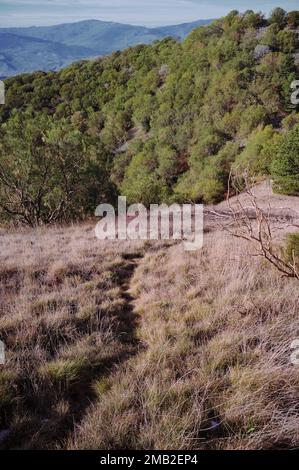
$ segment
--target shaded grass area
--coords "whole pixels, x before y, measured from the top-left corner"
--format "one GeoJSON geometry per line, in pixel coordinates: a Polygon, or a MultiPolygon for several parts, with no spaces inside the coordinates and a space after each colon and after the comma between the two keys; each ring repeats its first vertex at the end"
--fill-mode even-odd
{"type": "Polygon", "coordinates": [[[137,259],[142,255],[142,246],[123,244],[121,250],[112,244],[98,243],[89,227],[82,226],[44,231],[5,235],[1,235],[0,298],[0,337],[6,345],[6,364],[0,368],[0,429],[5,430],[7,437],[1,444],[3,448],[52,448],[58,446],[81,419],[90,403],[107,388],[106,377],[119,365],[137,352],[140,345],[135,333],[138,318],[134,312],[132,302],[126,288],[134,271],[137,259]]]}

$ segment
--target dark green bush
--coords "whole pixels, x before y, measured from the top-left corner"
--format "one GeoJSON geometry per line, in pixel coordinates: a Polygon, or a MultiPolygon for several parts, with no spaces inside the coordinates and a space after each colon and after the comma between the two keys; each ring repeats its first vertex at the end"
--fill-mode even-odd
{"type": "Polygon", "coordinates": [[[299,233],[288,234],[287,239],[286,248],[285,252],[287,261],[292,263],[295,261],[297,264],[299,261],[299,233]]]}
{"type": "Polygon", "coordinates": [[[285,135],[276,149],[276,153],[271,168],[271,172],[273,176],[274,184],[274,188],[277,192],[297,196],[299,195],[299,125],[296,125],[290,132],[285,135]]]}

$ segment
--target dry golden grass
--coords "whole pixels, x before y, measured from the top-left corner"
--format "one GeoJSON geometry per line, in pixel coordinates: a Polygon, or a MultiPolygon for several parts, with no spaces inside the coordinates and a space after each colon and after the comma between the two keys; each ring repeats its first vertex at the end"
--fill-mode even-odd
{"type": "Polygon", "coordinates": [[[126,295],[126,284],[135,266],[135,260],[142,252],[142,243],[117,245],[112,243],[101,243],[95,238],[92,226],[81,225],[69,227],[7,233],[2,232],[0,236],[0,337],[6,345],[6,364],[0,368],[1,391],[0,396],[0,431],[9,429],[10,435],[4,445],[29,448],[54,446],[63,439],[81,417],[95,395],[94,380],[101,380],[115,367],[138,350],[138,342],[135,336],[135,325],[137,318],[126,295]]]}
{"type": "Polygon", "coordinates": [[[7,448],[130,449],[248,449],[291,448],[299,446],[299,368],[290,363],[290,343],[299,336],[299,296],[298,281],[283,278],[261,259],[250,257],[246,243],[214,230],[206,234],[204,250],[194,253],[185,252],[181,244],[99,242],[94,236],[91,225],[84,224],[76,226],[0,233],[0,337],[6,343],[7,361],[0,369],[0,430],[9,430],[9,435],[1,444],[7,448]]]}
{"type": "Polygon", "coordinates": [[[206,237],[205,250],[196,254],[188,254],[177,246],[146,256],[136,271],[132,284],[132,293],[136,298],[136,311],[140,316],[139,336],[147,347],[123,366],[109,381],[109,390],[92,405],[69,444],[69,448],[118,449],[124,448],[141,449],[250,449],[296,447],[299,443],[299,420],[298,409],[299,387],[299,369],[290,364],[290,342],[298,336],[299,328],[298,308],[299,304],[298,282],[283,279],[260,260],[253,260],[244,256],[244,245],[216,232],[206,237]]]}

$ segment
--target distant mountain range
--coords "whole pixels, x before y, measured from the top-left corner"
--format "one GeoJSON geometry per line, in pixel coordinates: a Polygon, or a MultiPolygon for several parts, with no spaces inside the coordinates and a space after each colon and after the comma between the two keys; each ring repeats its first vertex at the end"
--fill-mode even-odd
{"type": "Polygon", "coordinates": [[[193,29],[201,25],[207,24],[212,20],[199,20],[194,22],[156,28],[150,28],[117,23],[94,20],[88,20],[75,23],[56,25],[58,26],[15,28],[0,28],[0,78],[40,70],[45,71],[56,70],[76,60],[109,54],[116,50],[121,50],[127,47],[139,44],[148,44],[168,36],[176,37],[181,40],[193,29]]]}

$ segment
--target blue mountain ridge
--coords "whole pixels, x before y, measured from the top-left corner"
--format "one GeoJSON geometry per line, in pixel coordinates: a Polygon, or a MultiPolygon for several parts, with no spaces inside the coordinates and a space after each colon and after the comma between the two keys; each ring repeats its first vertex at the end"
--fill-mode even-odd
{"type": "Polygon", "coordinates": [[[33,27],[0,28],[0,77],[7,77],[27,72],[57,70],[69,64],[73,61],[107,55],[117,50],[121,50],[137,44],[149,44],[164,37],[171,36],[183,40],[194,28],[207,24],[212,20],[200,20],[190,23],[154,28],[94,20],[87,20],[74,23],[61,24],[55,26],[33,27]]]}

